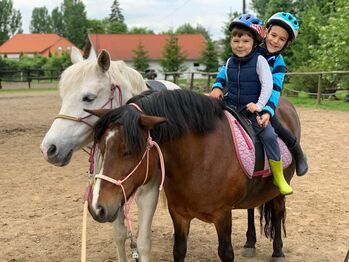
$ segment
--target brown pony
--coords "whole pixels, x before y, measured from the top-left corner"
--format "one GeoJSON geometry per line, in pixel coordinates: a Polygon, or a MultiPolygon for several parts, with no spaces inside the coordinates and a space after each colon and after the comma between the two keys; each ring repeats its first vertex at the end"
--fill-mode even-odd
{"type": "MultiPolygon", "coordinates": [[[[280,196],[278,188],[274,185],[271,177],[248,179],[240,166],[235,152],[229,125],[225,117],[221,102],[206,96],[183,90],[157,92],[134,100],[142,111],[130,104],[108,112],[101,110],[93,111],[96,115],[101,116],[95,127],[95,141],[103,156],[102,168],[96,180],[92,195],[89,200],[89,210],[94,219],[101,222],[110,222],[114,220],[127,199],[142,185],[160,179],[161,169],[159,163],[160,155],[155,148],[152,139],[158,143],[163,153],[166,172],[164,187],[168,202],[168,207],[174,226],[174,245],[173,249],[174,261],[184,261],[187,249],[187,241],[191,219],[197,218],[205,222],[215,224],[219,242],[218,253],[221,261],[234,261],[234,254],[231,241],[232,223],[231,209],[251,209],[272,200],[269,205],[269,221],[273,230],[274,240],[273,261],[283,261],[284,255],[282,251],[281,228],[285,210],[284,196],[280,196]]],[[[279,117],[299,138],[300,132],[299,119],[293,106],[284,100],[280,100],[283,111],[279,112],[279,117]]],[[[248,239],[245,247],[250,248],[255,244],[254,228],[250,225],[247,234],[248,239]]],[[[294,172],[294,163],[284,172],[288,183],[294,172]]]]}

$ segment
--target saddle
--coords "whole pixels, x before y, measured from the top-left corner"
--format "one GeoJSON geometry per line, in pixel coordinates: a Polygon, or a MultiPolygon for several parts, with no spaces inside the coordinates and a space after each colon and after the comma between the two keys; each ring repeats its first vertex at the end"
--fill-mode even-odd
{"type": "Polygon", "coordinates": [[[264,161],[265,160],[264,155],[264,147],[258,135],[253,128],[252,124],[248,118],[247,117],[246,110],[244,110],[238,111],[237,109],[224,105],[224,109],[230,113],[240,124],[245,131],[251,139],[255,149],[255,161],[254,172],[258,171],[263,170],[264,166],[265,166],[264,161]]]}
{"type": "MultiPolygon", "coordinates": [[[[230,126],[236,153],[241,166],[247,176],[250,178],[257,176],[261,176],[266,177],[271,175],[269,164],[266,155],[264,151],[264,147],[257,134],[254,130],[252,124],[249,119],[240,112],[233,108],[225,106],[225,110],[224,112],[230,126]]],[[[283,166],[283,169],[287,168],[292,162],[292,157],[290,151],[282,140],[278,138],[278,142],[280,149],[283,166]]]]}
{"type": "Polygon", "coordinates": [[[146,80],[145,82],[148,88],[153,91],[158,91],[165,90],[167,89],[165,85],[161,82],[156,80],[146,80]]]}

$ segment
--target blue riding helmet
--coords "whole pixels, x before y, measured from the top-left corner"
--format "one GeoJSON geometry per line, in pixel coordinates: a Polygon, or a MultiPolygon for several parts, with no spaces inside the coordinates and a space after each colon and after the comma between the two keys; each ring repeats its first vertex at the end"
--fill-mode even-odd
{"type": "Polygon", "coordinates": [[[295,16],[290,13],[286,12],[278,12],[271,16],[268,20],[265,27],[269,28],[273,25],[278,25],[285,29],[288,32],[289,36],[289,41],[291,42],[296,39],[299,31],[299,23],[296,18],[295,16]]]}
{"type": "Polygon", "coordinates": [[[263,41],[264,37],[265,37],[264,32],[263,21],[256,17],[256,16],[249,14],[244,14],[238,17],[237,17],[230,23],[229,27],[229,31],[232,31],[233,28],[238,25],[245,27],[247,29],[254,35],[256,40],[260,42],[263,41]]]}

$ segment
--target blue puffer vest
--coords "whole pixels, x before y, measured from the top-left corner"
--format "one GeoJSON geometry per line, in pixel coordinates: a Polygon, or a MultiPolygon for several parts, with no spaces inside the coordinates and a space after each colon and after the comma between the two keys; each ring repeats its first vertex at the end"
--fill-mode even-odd
{"type": "Polygon", "coordinates": [[[228,91],[227,95],[224,97],[224,101],[230,106],[234,106],[240,109],[250,102],[257,103],[261,90],[261,86],[256,69],[258,57],[261,54],[255,50],[247,57],[241,59],[234,56],[231,56],[226,66],[226,72],[228,91]]]}

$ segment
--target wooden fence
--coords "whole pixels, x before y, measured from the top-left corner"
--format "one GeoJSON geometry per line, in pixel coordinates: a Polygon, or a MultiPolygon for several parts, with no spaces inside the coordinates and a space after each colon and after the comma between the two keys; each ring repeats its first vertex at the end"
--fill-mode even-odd
{"type": "Polygon", "coordinates": [[[0,89],[2,89],[2,82],[26,82],[28,83],[28,87],[31,88],[31,84],[33,80],[35,80],[39,82],[45,80],[50,80],[50,81],[59,79],[60,76],[63,71],[63,69],[51,69],[47,70],[41,69],[25,69],[21,70],[4,70],[0,71],[0,89]]]}
{"type": "MultiPolygon", "coordinates": [[[[188,75],[189,75],[188,80],[189,78],[189,88],[192,90],[194,87],[194,83],[195,75],[205,76],[203,77],[207,79],[206,86],[208,92],[211,88],[211,84],[214,80],[218,73],[219,72],[213,72],[215,73],[209,72],[164,72],[165,78],[166,81],[171,75],[173,77],[173,81],[178,84],[178,80],[181,76],[188,75]]],[[[321,99],[325,97],[325,96],[334,95],[336,90],[330,90],[333,91],[330,95],[329,93],[323,94],[322,91],[322,86],[323,76],[329,74],[345,74],[349,75],[349,71],[330,71],[328,72],[287,72],[286,74],[287,76],[304,75],[313,75],[318,76],[317,93],[315,94],[317,98],[317,103],[319,104],[321,103],[321,99]]],[[[301,92],[298,90],[292,90],[295,92],[301,92]]],[[[201,79],[203,79],[202,76],[201,79]]],[[[308,93],[311,94],[313,93],[308,93]]]]}

